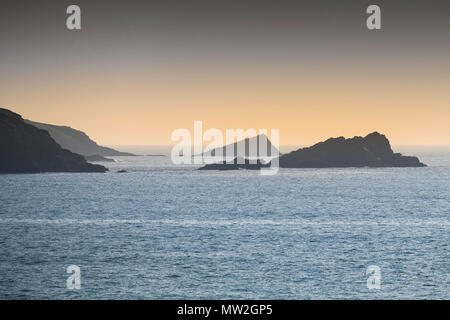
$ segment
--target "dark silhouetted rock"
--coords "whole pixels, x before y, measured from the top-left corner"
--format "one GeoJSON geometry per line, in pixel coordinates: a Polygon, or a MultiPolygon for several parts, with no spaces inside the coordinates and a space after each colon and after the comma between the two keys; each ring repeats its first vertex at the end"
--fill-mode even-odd
{"type": "Polygon", "coordinates": [[[43,129],[49,132],[50,136],[63,148],[82,155],[85,156],[97,155],[104,156],[134,156],[134,154],[119,151],[109,148],[97,145],[97,143],[89,138],[84,132],[65,126],[60,126],[41,123],[25,120],[25,122],[34,126],[40,129],[43,129]]]}
{"type": "MultiPolygon", "coordinates": [[[[394,153],[391,148],[389,141],[385,136],[377,132],[373,132],[365,137],[355,137],[347,140],[343,137],[331,138],[323,142],[318,143],[310,147],[302,148],[279,157],[279,166],[283,168],[316,168],[339,167],[425,167],[426,165],[420,162],[417,157],[409,156],[404,156],[399,153],[394,153]]],[[[233,162],[225,162],[205,165],[199,170],[234,170],[242,168],[249,169],[258,169],[262,167],[270,166],[270,164],[264,164],[260,162],[252,165],[246,160],[245,164],[238,165],[235,158],[233,162]]]]}
{"type": "Polygon", "coordinates": [[[241,140],[232,144],[217,148],[207,151],[200,155],[195,156],[212,157],[216,157],[221,156],[230,158],[234,157],[251,158],[259,158],[269,156],[279,156],[280,154],[278,149],[273,146],[271,142],[265,134],[262,134],[255,136],[241,140]],[[265,143],[267,148],[265,152],[259,148],[265,143]],[[242,155],[237,152],[241,150],[244,150],[242,155]],[[254,150],[250,150],[250,146],[253,146],[254,150]],[[231,154],[227,154],[227,150],[231,151],[231,154]]]}
{"type": "Polygon", "coordinates": [[[394,153],[391,148],[389,141],[385,136],[377,132],[373,132],[365,137],[355,137],[347,140],[343,137],[331,138],[323,142],[318,143],[310,147],[300,149],[284,155],[279,158],[279,163],[280,167],[291,168],[313,168],[336,167],[423,167],[427,165],[421,163],[417,157],[404,156],[399,153],[394,153]]]}
{"type": "Polygon", "coordinates": [[[260,160],[254,160],[252,161],[248,159],[244,158],[238,158],[238,157],[233,160],[234,161],[209,164],[208,164],[203,167],[199,168],[199,170],[233,170],[242,169],[257,170],[262,168],[263,167],[268,167],[269,165],[260,160]]]}
{"type": "Polygon", "coordinates": [[[50,134],[46,131],[25,123],[21,116],[6,109],[0,108],[0,173],[28,173],[51,172],[106,172],[108,169],[100,165],[96,165],[88,163],[83,156],[64,149],[51,138],[50,134]]]}
{"type": "Polygon", "coordinates": [[[102,156],[98,155],[91,155],[87,156],[84,156],[85,159],[90,162],[115,162],[115,160],[114,159],[106,158],[102,156]]]}

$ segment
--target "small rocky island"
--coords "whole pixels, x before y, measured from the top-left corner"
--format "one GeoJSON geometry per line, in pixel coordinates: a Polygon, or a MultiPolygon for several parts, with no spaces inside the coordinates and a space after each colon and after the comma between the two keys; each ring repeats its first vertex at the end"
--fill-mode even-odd
{"type": "Polygon", "coordinates": [[[106,172],[108,169],[103,166],[88,163],[83,156],[64,149],[52,139],[48,131],[34,127],[35,126],[25,123],[21,116],[7,109],[0,108],[0,173],[29,173],[52,172],[106,172]]]}
{"type": "MultiPolygon", "coordinates": [[[[413,156],[404,156],[399,153],[394,153],[386,136],[377,132],[373,132],[365,137],[358,136],[347,139],[343,137],[331,138],[327,140],[306,148],[302,148],[279,157],[279,166],[283,168],[318,168],[341,167],[425,167],[426,165],[420,162],[418,158],[413,156]]],[[[209,164],[199,169],[202,170],[222,170],[245,169],[258,169],[269,165],[260,162],[256,164],[248,164],[248,161],[240,165],[235,165],[235,161],[227,163],[209,164]]]]}
{"type": "Polygon", "coordinates": [[[258,159],[258,160],[251,161],[246,158],[237,157],[229,162],[223,161],[225,162],[215,163],[209,164],[203,167],[199,168],[199,170],[233,170],[242,169],[257,170],[263,167],[268,167],[269,165],[258,159]]]}

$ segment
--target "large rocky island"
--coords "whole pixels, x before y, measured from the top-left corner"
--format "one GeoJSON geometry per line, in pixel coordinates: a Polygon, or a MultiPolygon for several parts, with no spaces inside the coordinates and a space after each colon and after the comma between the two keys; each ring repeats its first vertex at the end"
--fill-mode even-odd
{"type": "Polygon", "coordinates": [[[0,173],[28,173],[51,172],[106,172],[108,169],[100,165],[96,165],[88,163],[83,156],[64,149],[52,139],[49,133],[45,130],[39,129],[29,124],[25,123],[21,116],[7,109],[0,108],[0,173]]]}
{"type": "MultiPolygon", "coordinates": [[[[306,148],[302,148],[279,157],[279,166],[286,168],[316,168],[339,167],[422,167],[427,166],[420,162],[418,158],[413,156],[404,156],[399,153],[394,153],[386,136],[377,132],[374,132],[364,137],[357,136],[352,138],[346,139],[344,137],[332,138],[327,140],[306,148]]],[[[247,169],[246,163],[236,166],[234,161],[230,163],[209,164],[201,168],[203,170],[247,169]]],[[[268,165],[259,163],[260,164],[253,164],[248,169],[254,169],[268,165]]]]}

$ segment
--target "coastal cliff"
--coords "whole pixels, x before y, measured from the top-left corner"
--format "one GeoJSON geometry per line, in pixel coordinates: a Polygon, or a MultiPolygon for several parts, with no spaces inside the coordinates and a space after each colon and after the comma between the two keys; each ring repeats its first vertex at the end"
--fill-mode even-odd
{"type": "Polygon", "coordinates": [[[123,152],[121,152],[111,148],[100,146],[94,141],[90,139],[88,135],[85,133],[67,126],[60,126],[36,122],[28,120],[25,120],[25,122],[38,128],[48,131],[51,137],[63,148],[84,156],[134,156],[134,154],[123,152]]]}
{"type": "Polygon", "coordinates": [[[50,134],[46,131],[25,123],[21,116],[7,109],[0,108],[0,173],[28,173],[51,172],[106,172],[108,169],[100,165],[96,165],[88,163],[83,156],[64,149],[51,138],[50,134]]]}

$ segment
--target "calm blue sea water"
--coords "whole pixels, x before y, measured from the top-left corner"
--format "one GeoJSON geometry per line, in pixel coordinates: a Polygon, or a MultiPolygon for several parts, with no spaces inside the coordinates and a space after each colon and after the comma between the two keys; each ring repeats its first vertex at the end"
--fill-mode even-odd
{"type": "Polygon", "coordinates": [[[197,171],[192,167],[173,167],[167,158],[149,157],[117,157],[118,163],[106,164],[112,170],[105,174],[56,174],[0,175],[0,299],[31,299],[40,298],[63,299],[204,299],[258,298],[289,299],[375,299],[424,298],[450,299],[450,153],[448,149],[410,151],[431,166],[424,168],[340,169],[286,169],[274,176],[262,176],[254,171],[214,172],[197,171]],[[66,289],[66,267],[73,263],[81,268],[81,290],[66,289]],[[366,283],[366,267],[377,264],[381,270],[381,290],[368,290],[366,283]],[[115,172],[123,168],[129,172],[121,174],[115,172]]]}

